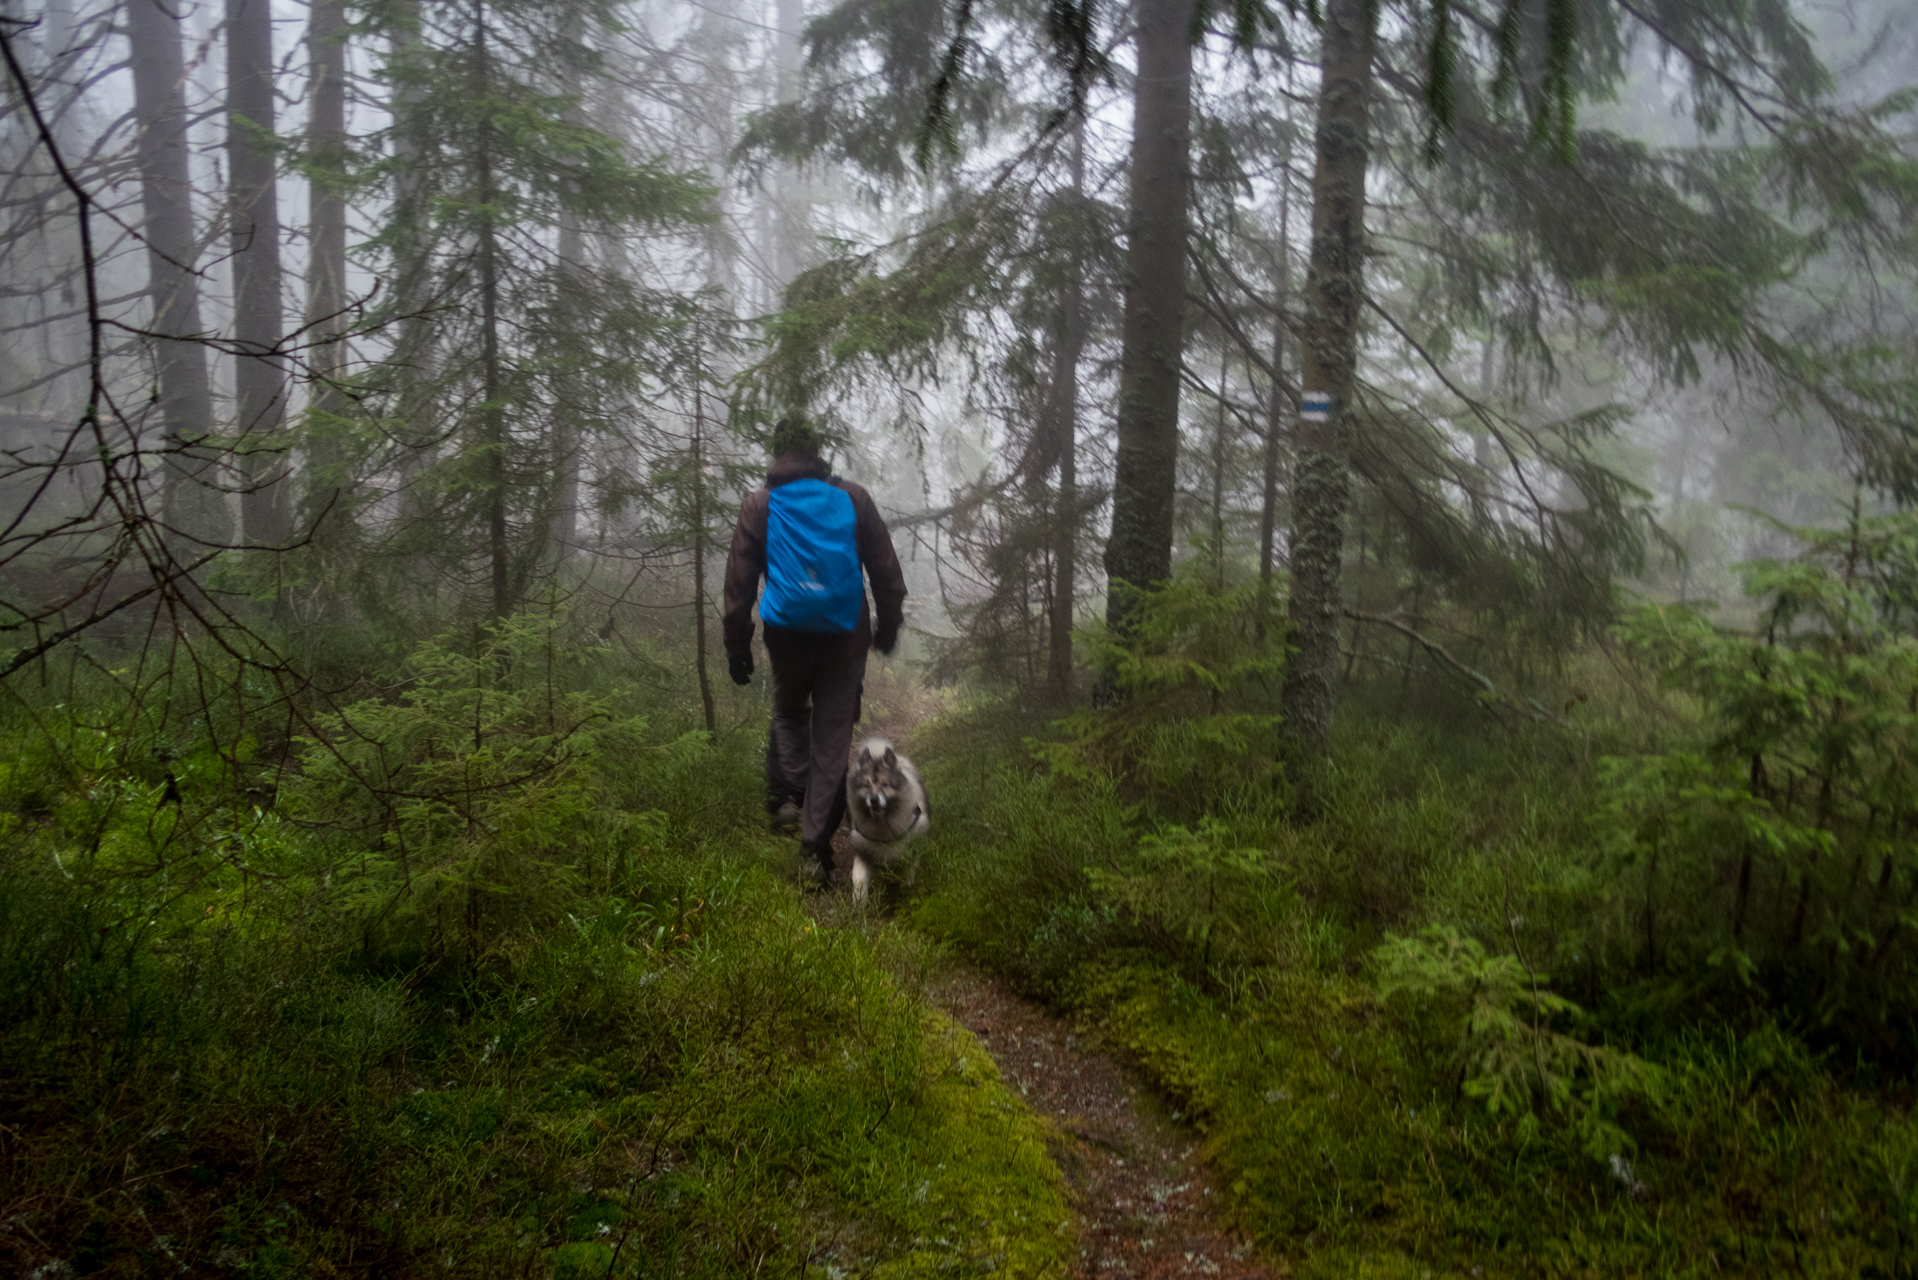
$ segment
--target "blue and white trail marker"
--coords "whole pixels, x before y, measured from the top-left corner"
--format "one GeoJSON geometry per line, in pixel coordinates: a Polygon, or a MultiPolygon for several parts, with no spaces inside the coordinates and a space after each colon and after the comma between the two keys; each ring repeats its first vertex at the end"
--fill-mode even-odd
{"type": "Polygon", "coordinates": [[[1329,393],[1318,391],[1304,391],[1301,396],[1300,407],[1300,419],[1309,422],[1328,422],[1330,417],[1332,408],[1332,398],[1329,393]]]}

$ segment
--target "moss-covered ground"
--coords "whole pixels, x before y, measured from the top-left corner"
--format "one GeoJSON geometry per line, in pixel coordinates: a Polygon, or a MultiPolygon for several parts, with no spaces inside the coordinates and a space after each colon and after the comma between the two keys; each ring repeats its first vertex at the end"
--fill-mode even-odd
{"type": "Polygon", "coordinates": [[[1084,1021],[1201,1128],[1239,1224],[1303,1277],[1680,1276],[1910,1276],[1918,1273],[1918,1131],[1901,1078],[1811,1043],[1807,1030],[1732,1003],[1711,1017],[1677,980],[1655,985],[1603,968],[1527,975],[1517,956],[1572,959],[1585,915],[1606,909],[1587,826],[1594,770],[1549,738],[1496,742],[1452,734],[1447,751],[1413,726],[1380,731],[1355,714],[1312,816],[1301,816],[1282,781],[1214,792],[1204,827],[1163,795],[1127,794],[1111,776],[1050,770],[1061,727],[987,706],[950,716],[917,739],[941,817],[925,891],[909,908],[915,925],[1084,1021]],[[1530,1005],[1527,991],[1576,993],[1580,1006],[1530,1005]]]}
{"type": "Polygon", "coordinates": [[[610,685],[570,712],[532,659],[477,704],[430,654],[404,699],[378,703],[394,735],[417,731],[382,812],[315,742],[295,743],[272,811],[232,752],[192,751],[200,725],[145,714],[111,681],[12,690],[0,719],[8,762],[0,786],[0,1273],[22,1276],[404,1276],[1060,1275],[1068,1250],[1067,1209],[1041,1124],[924,993],[938,958],[924,936],[865,915],[822,928],[793,879],[791,848],[763,830],[755,728],[706,737],[610,685]],[[516,753],[534,761],[514,787],[457,787],[516,753]]]}
{"type": "Polygon", "coordinates": [[[1065,1192],[1040,1122],[926,995],[948,949],[1093,1027],[1202,1132],[1234,1223],[1302,1276],[1918,1275],[1918,1133],[1900,1060],[1845,1049],[1860,1003],[1828,1025],[1772,997],[1778,975],[1633,951],[1649,903],[1667,940],[1706,917],[1605,838],[1608,740],[1348,711],[1330,768],[1305,786],[1275,762],[1261,716],[1131,707],[1052,723],[989,700],[927,719],[912,736],[938,815],[924,871],[892,915],[804,897],[759,808],[761,725],[750,707],[714,736],[647,692],[648,663],[621,664],[555,617],[516,620],[474,653],[446,639],[415,646],[356,703],[310,714],[301,733],[265,729],[240,675],[226,691],[87,664],[7,688],[0,731],[0,1270],[23,1275],[488,1276],[1066,1274],[1074,1251],[1065,1192]]]}

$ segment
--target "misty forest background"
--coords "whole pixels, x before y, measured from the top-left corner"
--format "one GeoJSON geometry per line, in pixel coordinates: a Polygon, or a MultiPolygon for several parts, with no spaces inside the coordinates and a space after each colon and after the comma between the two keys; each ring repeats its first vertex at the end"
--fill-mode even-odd
{"type": "Polygon", "coordinates": [[[1071,1014],[1203,1134],[1232,1227],[1299,1276],[1918,1275],[1918,295],[1918,22],[1903,0],[773,0],[7,1],[0,262],[0,1267],[15,1275],[1060,1275],[1081,1264],[1047,1132],[930,994],[955,956],[1071,1014]],[[868,669],[867,719],[906,734],[941,812],[924,873],[878,912],[803,897],[759,804],[768,689],[717,681],[716,593],[737,501],[761,476],[772,421],[804,412],[886,512],[913,590],[902,649],[868,669]]]}

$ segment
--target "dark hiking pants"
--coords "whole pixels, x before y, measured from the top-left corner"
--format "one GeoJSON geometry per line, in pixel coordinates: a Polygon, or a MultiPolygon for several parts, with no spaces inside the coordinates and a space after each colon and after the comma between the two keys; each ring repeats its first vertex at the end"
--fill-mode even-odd
{"type": "Polygon", "coordinates": [[[772,653],[773,711],[767,755],[767,783],[769,800],[803,797],[802,841],[815,851],[825,848],[846,815],[845,783],[854,724],[859,716],[866,656],[821,658],[800,654],[772,653]]]}

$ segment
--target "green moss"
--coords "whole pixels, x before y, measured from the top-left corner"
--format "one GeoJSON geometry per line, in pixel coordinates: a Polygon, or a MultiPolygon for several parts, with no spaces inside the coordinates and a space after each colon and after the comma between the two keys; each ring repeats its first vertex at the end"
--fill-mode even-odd
{"type": "MultiPolygon", "coordinates": [[[[65,773],[31,717],[0,718],[0,744],[21,743],[0,785],[30,837],[0,843],[0,1091],[25,1153],[6,1167],[0,1198],[37,1205],[31,1235],[0,1235],[0,1270],[27,1272],[54,1260],[120,1274],[161,1266],[267,1274],[329,1275],[345,1262],[388,1275],[718,1276],[837,1269],[871,1275],[1061,1275],[1067,1253],[1065,1198],[1041,1126],[970,1038],[929,1007],[919,982],[935,961],[923,936],[856,917],[836,928],[816,923],[785,872],[789,851],[765,837],[754,781],[759,734],[706,738],[648,729],[643,707],[619,690],[601,691],[624,737],[579,745],[567,793],[527,787],[497,803],[540,847],[490,831],[467,879],[434,876],[428,843],[462,859],[481,845],[422,821],[406,867],[379,828],[309,832],[250,811],[214,765],[174,754],[183,804],[165,803],[113,753],[67,754],[91,771],[65,773]]],[[[81,688],[80,717],[110,719],[112,690],[81,688]]],[[[425,729],[444,717],[423,698],[413,701],[425,729]]],[[[497,700],[533,721],[544,703],[497,700]]],[[[461,693],[445,662],[442,693],[461,693]]]]}
{"type": "Polygon", "coordinates": [[[1035,777],[1020,745],[969,720],[935,730],[921,750],[946,817],[929,887],[912,907],[915,923],[1076,1014],[1144,1073],[1202,1132],[1240,1225],[1302,1276],[1918,1276],[1918,1126],[1895,1090],[1874,1091],[1765,1017],[1699,1021],[1690,998],[1650,1007],[1651,988],[1586,947],[1607,891],[1584,847],[1583,777],[1562,759],[1464,740],[1445,758],[1414,728],[1351,727],[1321,814],[1311,823],[1292,821],[1272,799],[1229,791],[1214,799],[1222,847],[1271,850],[1268,887],[1236,885],[1214,897],[1141,838],[1170,829],[1150,808],[1127,811],[1093,781],[1035,777]],[[1583,1042],[1649,1074],[1603,1098],[1605,1130],[1583,1124],[1577,1107],[1508,1095],[1496,1114],[1462,1086],[1487,1064],[1461,1055],[1501,1048],[1462,1022],[1473,1003],[1380,997],[1372,958],[1385,935],[1439,921],[1524,977],[1520,997],[1550,968],[1593,1016],[1553,1003],[1561,1047],[1583,1042]],[[1637,981],[1647,1002],[1627,1019],[1619,995],[1637,981]],[[1594,1132],[1620,1143],[1593,1155],[1594,1132]]]}
{"type": "Polygon", "coordinates": [[[1073,991],[1080,1010],[1201,1125],[1241,1224],[1308,1277],[1431,1275],[1513,1276],[1913,1275],[1918,1132],[1910,1117],[1846,1092],[1825,1077],[1794,1043],[1776,1032],[1723,1042],[1689,1041],[1665,1057],[1669,1091],[1629,1118],[1639,1145],[1616,1164],[1591,1158],[1570,1132],[1494,1119],[1427,1076],[1363,990],[1350,983],[1289,983],[1229,1003],[1199,992],[1160,965],[1087,965],[1073,991]]]}
{"type": "Polygon", "coordinates": [[[894,1133],[892,1148],[867,1168],[877,1181],[863,1188],[862,1200],[888,1205],[911,1236],[911,1246],[899,1256],[882,1262],[873,1273],[882,1276],[929,1276],[974,1271],[1038,1277],[1063,1275],[1072,1238],[1061,1175],[1046,1150],[1046,1125],[1004,1085],[993,1062],[970,1035],[940,1015],[928,1015],[928,1043],[937,1074],[894,1133]],[[917,1169],[921,1180],[899,1179],[891,1170],[917,1169]]]}

